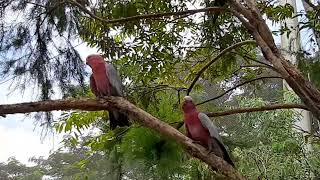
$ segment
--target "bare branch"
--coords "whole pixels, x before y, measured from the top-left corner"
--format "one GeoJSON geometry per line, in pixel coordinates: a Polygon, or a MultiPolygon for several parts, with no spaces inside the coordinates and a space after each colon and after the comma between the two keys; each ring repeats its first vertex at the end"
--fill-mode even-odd
{"type": "Polygon", "coordinates": [[[252,82],[263,79],[274,78],[281,78],[282,80],[282,77],[276,76],[268,76],[266,77],[261,77],[246,81],[233,87],[229,89],[223,93],[215,97],[210,99],[197,104],[198,105],[200,105],[211,101],[219,98],[232,91],[238,88],[239,87],[252,82]]]}
{"type": "Polygon", "coordinates": [[[86,8],[79,3],[74,0],[69,0],[68,2],[73,5],[77,7],[81,10],[87,14],[92,18],[107,24],[122,23],[144,19],[152,19],[164,17],[180,16],[187,15],[187,14],[190,15],[202,12],[220,12],[227,11],[227,9],[219,7],[210,7],[206,8],[189,10],[176,12],[168,12],[162,13],[146,14],[133,16],[124,18],[114,19],[105,19],[96,15],[86,8]]]}
{"type": "Polygon", "coordinates": [[[257,112],[274,110],[281,109],[291,109],[295,108],[308,110],[309,109],[305,106],[301,104],[272,104],[274,105],[263,106],[261,107],[245,108],[234,109],[225,111],[217,112],[213,112],[205,113],[210,117],[215,117],[231,115],[242,113],[257,112]]]}
{"type": "Polygon", "coordinates": [[[49,9],[44,12],[46,14],[42,21],[41,20],[40,26],[44,23],[45,19],[54,11],[58,8],[66,3],[68,3],[66,1],[62,1],[60,2],[55,5],[51,7],[45,7],[49,9]]]}
{"type": "Polygon", "coordinates": [[[187,95],[189,95],[192,89],[197,81],[207,68],[222,57],[224,55],[234,49],[245,44],[255,44],[256,42],[252,40],[246,40],[248,41],[243,41],[235,44],[223,50],[209,62],[198,72],[195,78],[191,84],[187,91],[187,95]]]}
{"type": "Polygon", "coordinates": [[[271,68],[269,66],[261,65],[245,65],[241,66],[231,74],[235,75],[241,70],[244,68],[271,68]]]}
{"type": "Polygon", "coordinates": [[[126,100],[120,97],[105,97],[102,99],[97,100],[89,99],[67,100],[57,100],[34,102],[24,103],[5,105],[0,105],[0,116],[2,115],[20,113],[26,113],[43,111],[64,110],[72,110],[77,109],[90,111],[101,110],[106,110],[115,109],[127,115],[138,123],[142,125],[150,128],[161,134],[169,137],[175,140],[182,145],[183,148],[191,155],[201,160],[209,165],[212,169],[217,170],[226,176],[230,179],[246,179],[238,173],[235,169],[221,158],[216,156],[212,153],[209,154],[207,150],[203,147],[192,142],[193,141],[174,128],[152,116],[152,115],[135,106],[126,100]]]}
{"type": "Polygon", "coordinates": [[[27,4],[31,4],[37,6],[44,8],[47,8],[45,7],[47,6],[43,5],[37,3],[31,2],[27,2],[27,4]]]}
{"type": "Polygon", "coordinates": [[[302,0],[302,2],[304,2],[309,5],[312,9],[313,11],[316,7],[316,5],[315,5],[309,0],[302,0]]]}
{"type": "MultiPolygon", "coordinates": [[[[307,107],[301,104],[274,104],[272,105],[268,105],[260,107],[246,108],[240,108],[217,112],[209,112],[205,113],[207,116],[212,117],[218,117],[232,115],[243,113],[258,112],[275,110],[280,109],[293,109],[293,108],[309,110],[307,107]]],[[[174,122],[170,123],[170,125],[177,129],[179,129],[183,126],[184,122],[182,121],[178,121],[180,122],[174,122]]]]}
{"type": "Polygon", "coordinates": [[[293,124],[293,128],[297,130],[303,132],[301,133],[305,133],[309,135],[310,136],[311,136],[315,137],[320,138],[320,135],[315,133],[316,132],[312,133],[310,132],[305,130],[300,126],[293,124]]]}
{"type": "MultiPolygon", "coordinates": [[[[272,69],[276,71],[276,69],[271,65],[267,63],[257,60],[254,58],[248,55],[244,55],[241,57],[246,58],[252,61],[256,62],[260,64],[262,64],[270,68],[271,69],[272,69]]],[[[238,54],[239,56],[239,53],[235,53],[238,54]]]]}

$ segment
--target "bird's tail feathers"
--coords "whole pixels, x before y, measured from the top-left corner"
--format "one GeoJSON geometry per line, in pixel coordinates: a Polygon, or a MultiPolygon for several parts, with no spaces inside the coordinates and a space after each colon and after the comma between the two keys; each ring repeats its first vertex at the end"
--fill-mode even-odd
{"type": "Polygon", "coordinates": [[[120,127],[129,126],[129,118],[124,114],[117,111],[109,111],[110,127],[110,129],[114,129],[118,126],[120,127]]]}
{"type": "Polygon", "coordinates": [[[224,160],[230,164],[231,166],[235,167],[235,166],[232,160],[231,159],[229,154],[224,145],[219,141],[217,141],[222,149],[224,153],[224,160]]]}
{"type": "MultiPolygon", "coordinates": [[[[212,138],[213,143],[210,145],[215,146],[219,145],[217,146],[219,146],[221,151],[220,152],[222,151],[223,155],[224,156],[220,158],[222,158],[232,166],[235,167],[235,166],[229,155],[229,154],[225,147],[223,143],[222,143],[217,139],[213,137],[212,138]]],[[[217,154],[220,154],[221,153],[216,154],[218,155],[219,157],[220,155],[217,154]]],[[[214,147],[214,149],[216,148],[218,147],[214,147]]]]}

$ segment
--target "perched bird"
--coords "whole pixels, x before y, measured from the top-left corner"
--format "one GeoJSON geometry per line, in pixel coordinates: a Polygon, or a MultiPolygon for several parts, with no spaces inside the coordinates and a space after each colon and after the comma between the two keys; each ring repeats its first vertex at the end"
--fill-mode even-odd
{"type": "MultiPolygon", "coordinates": [[[[92,74],[90,77],[90,86],[92,91],[95,95],[96,97],[111,96],[123,96],[122,82],[116,70],[112,64],[105,62],[102,56],[98,55],[89,55],[86,59],[86,64],[90,66],[92,70],[92,74]]],[[[110,127],[111,129],[115,129],[117,125],[118,126],[122,127],[123,126],[129,126],[129,123],[128,118],[126,115],[115,110],[111,110],[113,111],[109,111],[110,127]]]]}
{"type": "Polygon", "coordinates": [[[186,129],[187,137],[191,138],[191,139],[205,147],[211,152],[227,161],[230,165],[234,166],[234,164],[231,159],[222,141],[217,128],[206,114],[198,112],[194,103],[192,99],[189,95],[184,97],[184,103],[183,101],[182,107],[184,114],[184,121],[186,129]]]}

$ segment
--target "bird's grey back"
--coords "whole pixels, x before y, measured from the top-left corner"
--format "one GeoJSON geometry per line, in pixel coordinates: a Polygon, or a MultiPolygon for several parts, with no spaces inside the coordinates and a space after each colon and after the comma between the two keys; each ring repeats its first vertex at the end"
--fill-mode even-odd
{"type": "Polygon", "coordinates": [[[206,128],[207,128],[210,134],[210,136],[215,138],[221,142],[222,144],[222,140],[219,134],[218,129],[214,124],[210,118],[205,114],[204,113],[200,113],[199,112],[198,117],[200,120],[202,125],[206,128]]]}
{"type": "Polygon", "coordinates": [[[123,96],[123,91],[122,82],[120,77],[117,71],[114,66],[110,63],[106,63],[106,69],[109,79],[111,86],[111,91],[117,94],[111,94],[114,95],[119,96],[123,96]]]}

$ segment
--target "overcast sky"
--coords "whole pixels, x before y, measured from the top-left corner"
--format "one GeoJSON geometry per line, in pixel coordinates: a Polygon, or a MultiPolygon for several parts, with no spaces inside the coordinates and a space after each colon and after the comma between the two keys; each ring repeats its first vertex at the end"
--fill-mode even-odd
{"type": "MultiPolygon", "coordinates": [[[[26,164],[31,165],[33,164],[28,162],[28,159],[33,156],[37,157],[42,156],[47,157],[50,152],[59,148],[59,144],[62,139],[62,135],[57,136],[57,134],[54,135],[49,133],[44,139],[41,139],[41,130],[42,130],[39,126],[35,126],[33,119],[29,118],[22,114],[16,114],[12,115],[9,115],[4,118],[0,116],[0,162],[6,162],[8,158],[13,156],[20,161],[26,164]]],[[[30,101],[34,101],[37,99],[32,97],[33,93],[31,89],[27,89],[24,94],[18,91],[14,91],[10,90],[10,81],[6,82],[7,83],[0,84],[0,104],[6,104],[26,102],[30,101]]],[[[82,59],[85,60],[86,56],[98,52],[94,49],[88,47],[84,44],[77,46],[77,49],[80,54],[82,59]]],[[[59,114],[58,112],[54,114],[59,114]]]]}

